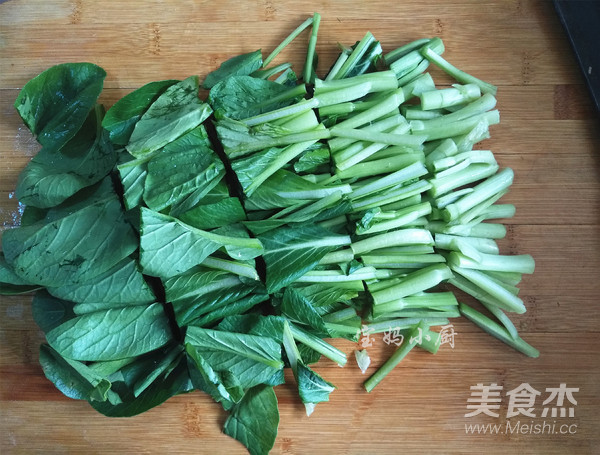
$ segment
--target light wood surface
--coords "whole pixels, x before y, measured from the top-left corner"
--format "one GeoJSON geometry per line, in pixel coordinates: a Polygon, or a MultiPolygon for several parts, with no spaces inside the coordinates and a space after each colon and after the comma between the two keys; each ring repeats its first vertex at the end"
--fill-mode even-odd
{"type": "MultiPolygon", "coordinates": [[[[0,4],[0,230],[18,223],[18,206],[13,193],[18,174],[38,148],[11,105],[21,86],[44,69],[61,62],[90,61],[105,67],[108,74],[101,100],[108,106],[123,95],[149,81],[206,74],[228,57],[260,48],[267,54],[295,27],[315,10],[323,14],[317,47],[321,71],[329,67],[336,54],[336,43],[352,44],[370,30],[388,51],[415,38],[437,35],[444,39],[447,58],[457,66],[497,86],[501,122],[481,147],[492,149],[501,165],[515,169],[515,183],[504,201],[514,203],[518,209],[500,246],[505,254],[531,253],[537,261],[536,274],[526,277],[520,287],[529,312],[513,318],[523,337],[541,351],[540,359],[528,359],[464,321],[455,321],[455,348],[444,344],[437,355],[414,351],[369,395],[361,388],[364,380],[352,357],[344,369],[324,360],[315,369],[338,387],[328,403],[320,404],[308,419],[288,374],[289,384],[276,388],[282,418],[273,454],[518,453],[600,453],[600,365],[598,351],[600,344],[600,121],[593,109],[576,62],[550,0],[359,1],[158,1],[10,0],[0,4]],[[547,397],[545,390],[563,383],[578,388],[574,418],[545,419],[550,423],[576,425],[575,434],[508,434],[505,423],[541,424],[542,399],[547,397]],[[471,387],[479,383],[504,386],[499,417],[464,417],[471,387]],[[536,417],[507,417],[508,391],[525,382],[543,393],[536,403],[536,417]],[[466,434],[465,424],[500,424],[505,434],[466,434]]],[[[220,433],[226,415],[211,399],[197,392],[175,398],[139,417],[111,420],[98,414],[85,403],[66,399],[43,376],[36,356],[43,336],[31,319],[30,296],[0,297],[0,453],[100,453],[246,453],[242,445],[220,433]]],[[[300,72],[307,35],[303,35],[277,61],[291,60],[300,72]]],[[[370,352],[373,360],[370,373],[393,351],[378,335],[370,352]]],[[[343,340],[335,344],[350,355],[357,345],[343,340]]],[[[436,81],[448,82],[438,70],[431,70],[436,81]]]]}

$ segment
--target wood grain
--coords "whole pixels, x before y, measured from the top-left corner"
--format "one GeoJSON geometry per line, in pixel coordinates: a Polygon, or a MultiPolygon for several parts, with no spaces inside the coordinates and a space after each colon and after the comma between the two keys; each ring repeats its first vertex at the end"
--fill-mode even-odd
{"type": "MultiPolygon", "coordinates": [[[[352,361],[344,369],[322,360],[315,369],[338,387],[328,403],[321,404],[308,419],[288,373],[288,384],[276,388],[282,417],[273,454],[456,453],[495,453],[583,454],[600,453],[600,388],[598,384],[600,329],[598,306],[600,291],[600,126],[572,52],[549,0],[467,0],[346,1],[151,1],[67,0],[10,0],[0,5],[0,231],[18,225],[20,207],[13,194],[18,174],[39,148],[11,106],[19,90],[29,79],[53,64],[71,61],[91,61],[104,67],[108,74],[101,100],[107,106],[148,81],[198,74],[201,78],[230,56],[260,48],[267,54],[298,24],[315,10],[322,14],[318,46],[321,71],[329,66],[336,55],[336,43],[352,44],[370,29],[387,51],[416,38],[436,35],[444,38],[447,58],[456,65],[499,86],[498,101],[502,121],[479,147],[493,150],[501,165],[515,169],[515,183],[503,201],[517,205],[517,215],[506,222],[508,235],[498,243],[505,254],[530,253],[536,258],[536,271],[519,285],[529,311],[513,319],[523,338],[542,351],[539,359],[527,359],[464,320],[455,321],[455,348],[445,344],[436,356],[416,350],[369,395],[361,387],[365,378],[352,361]],[[465,424],[513,424],[517,418],[506,419],[507,398],[504,394],[499,417],[464,417],[471,385],[500,383],[507,392],[525,382],[543,392],[562,383],[579,388],[574,418],[555,420],[577,426],[575,434],[466,434],[465,424]]],[[[226,415],[207,397],[199,393],[177,397],[137,418],[106,419],[84,403],[64,398],[43,375],[36,357],[43,335],[31,320],[30,296],[0,297],[0,453],[81,454],[246,453],[240,444],[220,433],[226,415]]],[[[373,372],[393,351],[378,335],[371,350],[373,372]]],[[[305,36],[280,56],[301,69],[304,56],[305,36]]],[[[334,344],[350,354],[358,345],[337,339],[334,344]]],[[[449,83],[447,77],[434,68],[431,73],[440,84],[449,83]]],[[[544,419],[521,417],[522,424],[541,423],[544,419]]]]}

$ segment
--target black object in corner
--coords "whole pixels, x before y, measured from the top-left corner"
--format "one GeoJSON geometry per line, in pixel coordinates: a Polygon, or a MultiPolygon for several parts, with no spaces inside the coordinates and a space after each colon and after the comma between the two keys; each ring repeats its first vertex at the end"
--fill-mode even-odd
{"type": "Polygon", "coordinates": [[[566,31],[597,109],[600,113],[600,0],[554,0],[554,5],[562,24],[566,31]]]}

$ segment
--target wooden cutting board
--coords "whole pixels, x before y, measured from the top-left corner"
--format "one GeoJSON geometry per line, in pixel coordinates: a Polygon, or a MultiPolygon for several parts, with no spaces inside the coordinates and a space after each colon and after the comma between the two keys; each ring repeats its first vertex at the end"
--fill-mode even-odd
{"type": "MultiPolygon", "coordinates": [[[[446,342],[436,355],[415,351],[369,395],[361,388],[364,380],[351,355],[357,344],[340,342],[334,343],[352,357],[344,369],[323,360],[315,369],[339,388],[307,419],[289,375],[289,384],[276,388],[282,416],[274,454],[461,453],[600,453],[599,319],[600,273],[600,124],[591,104],[581,75],[550,1],[510,0],[308,1],[158,1],[10,0],[0,4],[0,230],[8,229],[18,222],[20,208],[13,194],[18,174],[38,148],[11,106],[21,86],[44,69],[62,62],[91,61],[105,68],[108,74],[102,100],[108,106],[123,95],[149,81],[206,74],[227,57],[261,48],[267,54],[297,25],[316,10],[322,14],[318,46],[321,75],[336,56],[336,42],[351,45],[370,30],[388,51],[418,37],[441,36],[446,44],[446,57],[460,68],[499,86],[498,103],[502,119],[481,147],[493,150],[502,166],[511,166],[516,173],[515,184],[504,200],[518,207],[500,247],[505,254],[531,253],[537,261],[536,273],[523,279],[521,295],[529,308],[526,314],[512,317],[523,338],[542,351],[539,359],[528,359],[462,320],[454,321],[454,347],[446,342]],[[498,418],[483,414],[466,418],[468,400],[477,384],[502,386],[498,418]],[[511,392],[524,383],[539,391],[531,417],[521,415],[508,418],[511,392]],[[544,405],[553,388],[558,389],[572,389],[573,403],[566,400],[562,407],[573,408],[573,417],[542,417],[543,409],[561,406],[556,400],[544,405]],[[467,434],[466,425],[498,424],[498,434],[467,434]]],[[[98,414],[85,403],[66,399],[44,378],[36,358],[43,337],[32,321],[29,296],[0,297],[0,453],[246,453],[242,445],[220,433],[226,415],[207,397],[199,393],[177,397],[139,417],[111,420],[98,414]]],[[[394,348],[377,335],[369,351],[373,359],[370,372],[381,365],[394,348]]],[[[277,60],[291,61],[300,72],[305,50],[306,34],[277,60]]],[[[435,80],[448,82],[438,70],[431,70],[435,80]]]]}

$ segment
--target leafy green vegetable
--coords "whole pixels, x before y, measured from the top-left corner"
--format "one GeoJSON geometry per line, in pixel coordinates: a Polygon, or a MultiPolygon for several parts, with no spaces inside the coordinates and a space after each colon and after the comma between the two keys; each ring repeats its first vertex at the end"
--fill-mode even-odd
{"type": "Polygon", "coordinates": [[[212,112],[210,106],[199,99],[198,94],[199,88],[197,76],[192,76],[171,86],[152,103],[136,124],[126,148],[134,157],[139,158],[155,151],[201,124],[212,112]]]}
{"type": "Polygon", "coordinates": [[[186,224],[177,219],[142,207],[141,218],[140,261],[144,273],[164,278],[168,278],[182,273],[194,266],[199,264],[211,254],[223,246],[241,247],[254,252],[258,256],[262,251],[262,246],[259,240],[234,236],[221,235],[211,232],[200,230],[186,224]]]}
{"type": "Polygon", "coordinates": [[[350,236],[336,235],[316,224],[296,227],[283,227],[264,234],[258,237],[264,246],[264,252],[263,257],[265,261],[267,277],[266,284],[268,292],[272,293],[291,283],[307,272],[313,269],[326,254],[340,247],[351,243],[350,236]]]}
{"type": "Polygon", "coordinates": [[[193,345],[187,344],[186,349],[191,379],[194,387],[207,393],[216,401],[221,403],[225,410],[229,410],[234,404],[239,402],[244,395],[244,391],[236,381],[236,378],[227,371],[216,372],[193,345]]]}
{"type": "Polygon", "coordinates": [[[224,197],[220,200],[212,203],[202,203],[206,198],[198,205],[191,209],[179,215],[179,218],[185,223],[196,228],[205,230],[217,228],[221,226],[233,224],[237,223],[246,219],[246,214],[238,197],[224,197]]]}
{"type": "Polygon", "coordinates": [[[78,316],[65,322],[49,331],[46,336],[51,347],[64,357],[75,360],[88,361],[98,361],[115,360],[142,354],[162,346],[171,340],[171,329],[161,304],[155,303],[148,306],[135,306],[124,308],[111,309],[78,316]]]}
{"type": "Polygon", "coordinates": [[[91,63],[71,63],[55,65],[29,81],[20,92],[16,99],[14,105],[24,122],[44,148],[46,153],[51,155],[61,149],[80,129],[101,92],[106,72],[98,66],[91,63]]]}
{"type": "Polygon", "coordinates": [[[278,403],[273,387],[265,385],[258,385],[247,392],[241,402],[232,409],[231,414],[224,426],[224,433],[238,440],[248,448],[250,454],[255,455],[267,454],[273,446],[276,438],[279,421],[278,403]]]}
{"type": "Polygon", "coordinates": [[[162,81],[151,82],[130,93],[119,100],[108,110],[102,122],[102,127],[108,131],[111,142],[118,145],[127,145],[134,129],[135,125],[145,112],[164,91],[169,87],[178,82],[175,80],[166,80],[162,81]]]}
{"type": "Polygon", "coordinates": [[[260,281],[245,279],[229,272],[209,269],[202,267],[196,267],[184,273],[164,281],[165,292],[167,301],[172,302],[177,322],[180,326],[187,326],[199,318],[230,306],[251,294],[260,301],[268,298],[260,281]]]}
{"type": "Polygon", "coordinates": [[[216,119],[221,119],[225,117],[236,120],[240,120],[264,113],[276,109],[290,105],[306,92],[306,88],[302,86],[292,89],[271,81],[248,76],[233,76],[222,80],[211,89],[208,100],[214,111],[216,119]]]}
{"type": "MultiPolygon", "coordinates": [[[[74,360],[70,360],[63,357],[48,345],[42,345],[40,348],[40,363],[43,369],[45,376],[65,395],[70,398],[75,399],[97,401],[107,401],[111,386],[110,381],[95,373],[83,363],[74,360]]],[[[115,399],[113,395],[111,398],[115,399]]]]}
{"type": "Polygon", "coordinates": [[[45,290],[41,290],[35,293],[32,303],[32,315],[34,320],[43,332],[47,333],[76,316],[74,312],[74,303],[69,301],[63,300],[50,295],[45,290]]]}
{"type": "Polygon", "coordinates": [[[101,121],[103,113],[101,106],[97,105],[90,112],[86,120],[79,131],[57,152],[51,152],[43,148],[27,165],[19,177],[15,193],[22,203],[42,208],[48,208],[59,204],[83,188],[98,182],[110,173],[116,162],[116,155],[106,133],[101,127],[101,121]]]}
{"type": "Polygon", "coordinates": [[[298,366],[298,385],[300,398],[305,403],[321,403],[319,402],[329,401],[329,394],[335,390],[335,386],[332,384],[326,381],[318,374],[306,366],[301,363],[298,366]]]}
{"type": "MultiPolygon", "coordinates": [[[[266,453],[274,446],[279,418],[274,387],[284,382],[284,366],[291,369],[308,416],[336,389],[308,365],[320,360],[345,366],[348,356],[324,338],[343,338],[357,342],[361,333],[390,332],[401,341],[397,350],[363,385],[370,392],[416,346],[435,355],[443,335],[432,329],[462,315],[493,336],[530,357],[540,354],[522,339],[508,314],[527,310],[517,288],[524,273],[533,273],[536,264],[530,255],[502,255],[495,240],[506,235],[504,224],[488,221],[515,215],[514,205],[498,203],[513,182],[513,170],[500,168],[491,151],[473,149],[499,120],[494,87],[455,68],[440,56],[446,48],[440,38],[422,38],[385,54],[371,31],[352,46],[340,45],[341,54],[323,78],[316,76],[319,13],[303,21],[262,63],[261,50],[234,57],[209,74],[202,86],[211,90],[206,103],[200,99],[198,77],[152,82],[120,99],[106,114],[97,102],[105,72],[92,64],[59,64],[27,83],[14,105],[43,147],[19,176],[16,194],[27,205],[20,227],[4,231],[0,256],[0,294],[34,292],[32,315],[50,343],[41,347],[40,362],[47,378],[67,396],[86,401],[107,416],[132,416],[158,405],[173,396],[196,389],[204,391],[230,413],[223,431],[243,443],[253,455],[266,453]],[[267,67],[280,51],[311,25],[301,84],[289,62],[267,67]],[[438,292],[437,286],[455,286],[484,305],[490,318],[459,302],[451,291],[438,292]],[[460,83],[438,89],[427,69],[432,62],[460,83]]],[[[370,361],[365,351],[354,353],[363,372],[370,361]]]]}
{"type": "Polygon", "coordinates": [[[202,85],[204,89],[211,89],[219,82],[233,76],[240,76],[249,75],[260,68],[262,65],[262,52],[259,50],[245,54],[243,54],[233,57],[222,63],[218,69],[208,74],[202,85]]]}
{"type": "Polygon", "coordinates": [[[205,128],[201,125],[166,145],[160,152],[149,160],[147,164],[147,174],[145,178],[143,199],[150,208],[158,212],[170,206],[170,213],[174,215],[190,210],[219,182],[224,175],[224,165],[212,151],[205,128]]]}
{"type": "Polygon", "coordinates": [[[235,377],[239,385],[245,389],[260,384],[271,384],[271,378],[283,370],[283,363],[281,359],[281,347],[275,340],[269,337],[228,332],[189,326],[186,335],[185,342],[193,346],[201,352],[203,357],[216,372],[227,371],[235,377]]]}
{"type": "Polygon", "coordinates": [[[96,304],[96,310],[101,306],[107,308],[125,305],[146,304],[154,302],[156,298],[140,272],[136,261],[131,258],[125,258],[103,274],[98,275],[90,280],[81,283],[54,287],[48,287],[48,291],[55,297],[77,303],[75,310],[79,315],[84,304],[96,304]]]}
{"type": "Polygon", "coordinates": [[[39,286],[30,283],[17,275],[7,263],[3,253],[0,251],[0,294],[7,295],[13,295],[31,292],[39,288],[39,286]]]}
{"type": "Polygon", "coordinates": [[[176,366],[162,374],[146,389],[137,397],[134,395],[132,387],[121,381],[116,381],[112,383],[112,388],[119,397],[120,403],[116,404],[106,402],[90,401],[92,407],[104,415],[112,417],[130,417],[144,412],[154,407],[159,405],[173,396],[183,393],[190,392],[193,388],[187,367],[186,359],[182,357],[176,366]]]}
{"type": "Polygon", "coordinates": [[[105,272],[133,252],[138,246],[131,226],[126,221],[117,196],[113,195],[44,225],[37,224],[8,230],[3,234],[2,245],[7,262],[12,266],[16,274],[30,282],[46,286],[55,287],[64,284],[81,283],[105,272]]]}

